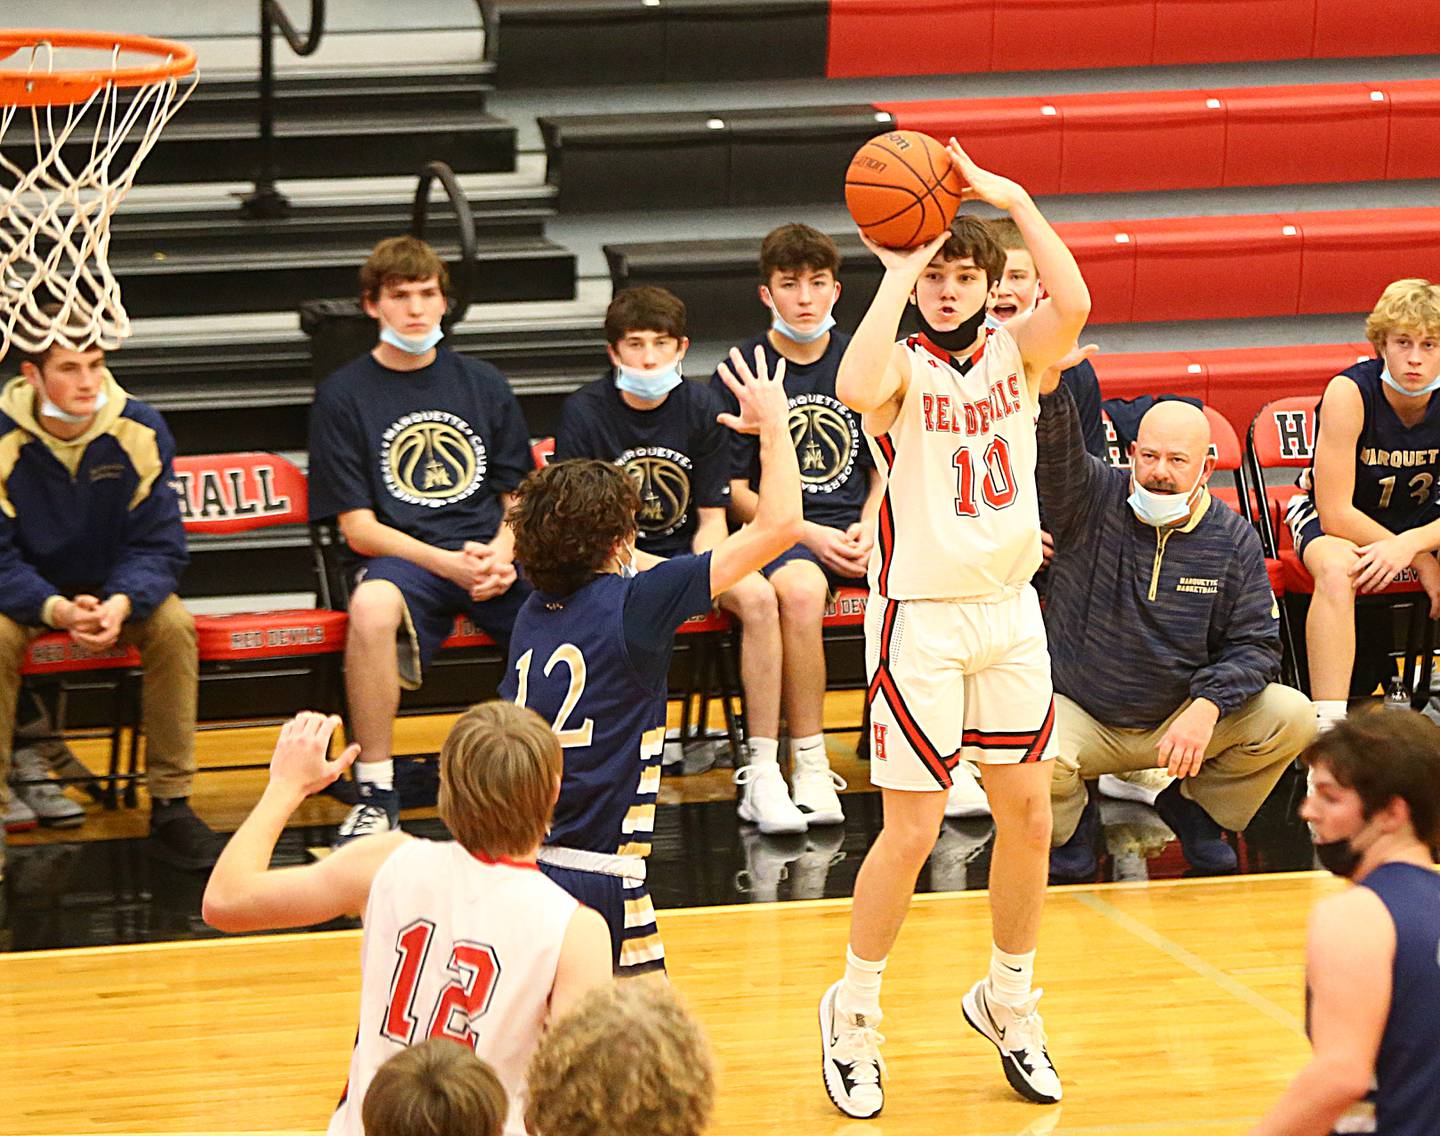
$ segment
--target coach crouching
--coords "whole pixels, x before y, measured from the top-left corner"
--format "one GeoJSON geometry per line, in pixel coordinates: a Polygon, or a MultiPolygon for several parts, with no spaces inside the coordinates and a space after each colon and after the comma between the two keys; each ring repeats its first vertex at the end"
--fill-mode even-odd
{"type": "Polygon", "coordinates": [[[1051,655],[1060,744],[1052,790],[1054,817],[1051,880],[1062,883],[1094,877],[1099,809],[1087,793],[1084,780],[1148,768],[1167,768],[1174,778],[1153,802],[1197,874],[1223,874],[1237,870],[1236,853],[1222,838],[1223,829],[1244,830],[1289,763],[1311,741],[1316,725],[1310,701],[1299,691],[1275,683],[1281,656],[1278,613],[1257,535],[1247,521],[1210,497],[1205,484],[1214,469],[1208,422],[1200,409],[1178,400],[1159,403],[1142,418],[1128,474],[1087,453],[1073,397],[1048,376],[1039,402],[1037,488],[1055,544],[1045,617],[1051,655]]]}

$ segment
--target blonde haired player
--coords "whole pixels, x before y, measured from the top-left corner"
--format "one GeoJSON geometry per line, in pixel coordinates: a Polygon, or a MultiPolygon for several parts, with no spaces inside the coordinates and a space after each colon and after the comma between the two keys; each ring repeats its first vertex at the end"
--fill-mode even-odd
{"type": "Polygon", "coordinates": [[[220,856],[204,896],[204,918],[219,930],[237,932],[310,925],[363,912],[360,1015],[346,1089],[329,1123],[328,1136],[363,1136],[362,1105],[373,1077],[390,1057],[428,1038],[447,1038],[470,1047],[495,1070],[510,1100],[505,1136],[523,1136],[523,1074],[547,1023],[560,1017],[589,990],[610,980],[610,939],[602,916],[581,905],[538,871],[535,855],[548,826],[561,780],[561,749],[557,737],[533,711],[495,700],[471,708],[457,720],[440,749],[439,815],[456,838],[453,843],[414,839],[396,830],[359,837],[316,864],[269,870],[270,857],[288,819],[305,797],[328,786],[357,758],[360,747],[351,744],[334,762],[326,757],[339,718],[306,711],[285,725],[277,742],[265,793],[220,856]]]}
{"type": "Polygon", "coordinates": [[[1049,289],[1050,301],[999,328],[985,329],[986,295],[1004,266],[1004,253],[980,221],[960,216],[948,232],[916,250],[891,250],[867,242],[886,268],[881,284],[842,361],[836,383],[840,400],[863,414],[864,431],[887,482],[869,574],[871,593],[866,619],[872,781],[882,789],[885,823],[857,878],[845,974],[819,1002],[824,1080],[832,1101],[847,1115],[871,1118],[883,1108],[879,993],[886,958],[903,924],[917,877],[942,825],[953,766],[963,758],[979,763],[997,827],[990,882],[994,946],[990,970],[963,998],[968,1023],[998,1047],[1008,1083],[1032,1102],[1053,1103],[1062,1097],[1030,982],[1047,877],[1051,822],[1049,791],[1056,740],[1048,654],[1038,601],[1028,582],[1042,561],[1035,478],[1038,384],[1045,371],[1072,349],[1090,311],[1089,294],[1074,259],[1022,187],[976,166],[952,138],[948,149],[969,187],[964,196],[1009,212],[1019,228],[1049,289]],[[897,344],[894,337],[907,303],[915,305],[922,332],[897,344]]]}

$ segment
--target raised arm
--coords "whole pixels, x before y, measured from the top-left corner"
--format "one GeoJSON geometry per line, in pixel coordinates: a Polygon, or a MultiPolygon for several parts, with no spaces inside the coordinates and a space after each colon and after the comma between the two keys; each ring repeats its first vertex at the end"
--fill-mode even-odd
{"type": "Polygon", "coordinates": [[[836,377],[836,393],[840,400],[857,412],[866,413],[877,411],[891,403],[898,405],[903,399],[908,378],[903,352],[896,347],[896,337],[905,308],[919,278],[949,236],[948,229],[928,244],[907,250],[894,250],[876,244],[861,233],[862,242],[880,259],[885,270],[879,289],[844,353],[836,377]]]}
{"type": "Polygon", "coordinates": [[[1020,231],[1046,289],[1048,299],[1028,314],[1015,317],[1006,325],[1020,349],[1034,398],[1046,370],[1071,352],[1092,308],[1089,293],[1074,257],[1024,189],[1016,183],[977,166],[953,137],[946,148],[968,186],[963,195],[965,200],[981,200],[1010,214],[1020,231]]]}
{"type": "Polygon", "coordinates": [[[721,413],[716,420],[734,430],[759,435],[761,476],[753,520],[725,538],[711,552],[710,570],[711,596],[718,595],[798,541],[803,530],[802,484],[788,421],[789,407],[783,384],[786,361],[779,359],[774,377],[769,375],[763,348],[757,346],[753,373],[738,349],[730,349],[730,367],[723,363],[718,368],[723,381],[739,401],[739,414],[721,413]]]}

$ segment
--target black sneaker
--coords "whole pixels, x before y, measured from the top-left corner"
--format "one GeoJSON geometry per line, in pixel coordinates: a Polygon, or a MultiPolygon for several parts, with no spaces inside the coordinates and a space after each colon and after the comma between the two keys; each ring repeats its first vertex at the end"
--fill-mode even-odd
{"type": "Polygon", "coordinates": [[[1154,808],[1179,839],[1184,856],[1198,875],[1224,875],[1238,871],[1238,859],[1234,850],[1223,838],[1223,830],[1202,807],[1182,794],[1180,780],[1175,780],[1157,796],[1154,808]]]}
{"type": "Polygon", "coordinates": [[[213,830],[193,812],[186,798],[167,801],[156,801],[152,806],[149,834],[149,849],[158,858],[179,867],[198,870],[213,867],[223,849],[225,838],[213,830]]]}
{"type": "Polygon", "coordinates": [[[1100,838],[1101,828],[1099,807],[1095,799],[1089,796],[1087,791],[1087,799],[1073,835],[1062,844],[1052,848],[1050,854],[1049,883],[1054,884],[1092,882],[1098,870],[1096,848],[1100,838]]]}

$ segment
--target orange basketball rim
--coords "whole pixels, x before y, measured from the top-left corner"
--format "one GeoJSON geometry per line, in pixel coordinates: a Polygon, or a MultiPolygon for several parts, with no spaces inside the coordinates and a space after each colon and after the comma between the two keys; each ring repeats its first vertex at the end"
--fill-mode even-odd
{"type": "Polygon", "coordinates": [[[181,43],[135,34],[49,29],[0,29],[0,105],[21,106],[71,105],[87,100],[103,86],[138,87],[186,75],[195,70],[196,58],[193,49],[181,43]],[[74,50],[109,53],[110,67],[91,64],[54,67],[53,52],[74,50]],[[28,65],[16,68],[10,57],[30,49],[28,65]],[[36,69],[38,53],[48,46],[50,57],[44,70],[36,69]]]}

